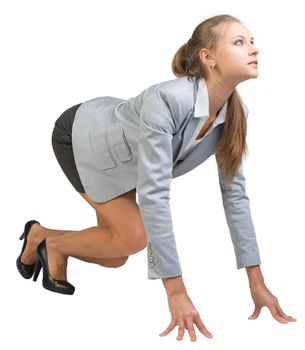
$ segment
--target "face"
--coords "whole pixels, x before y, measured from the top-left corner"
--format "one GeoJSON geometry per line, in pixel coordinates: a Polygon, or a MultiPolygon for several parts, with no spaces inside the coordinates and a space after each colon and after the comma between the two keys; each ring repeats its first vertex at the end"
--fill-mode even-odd
{"type": "Polygon", "coordinates": [[[251,34],[243,24],[234,21],[233,23],[227,24],[223,27],[223,33],[217,44],[216,48],[213,54],[216,63],[217,71],[224,80],[230,81],[236,84],[248,79],[255,78],[258,76],[258,64],[252,63],[253,61],[258,62],[257,56],[259,52],[258,48],[255,47],[254,40],[251,34]]]}

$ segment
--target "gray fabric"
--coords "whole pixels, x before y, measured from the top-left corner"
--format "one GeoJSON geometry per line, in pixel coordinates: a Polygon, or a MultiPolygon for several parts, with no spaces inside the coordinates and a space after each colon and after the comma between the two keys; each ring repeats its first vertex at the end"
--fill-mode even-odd
{"type": "MultiPolygon", "coordinates": [[[[200,117],[209,115],[209,101],[205,80],[188,77],[183,77],[153,85],[135,97],[125,100],[108,96],[97,97],[84,102],[77,110],[72,130],[72,143],[77,168],[83,185],[88,196],[98,202],[104,202],[137,187],[140,211],[148,238],[148,278],[152,279],[178,276],[182,274],[173,229],[170,204],[170,187],[172,179],[190,171],[215,154],[218,141],[220,137],[223,124],[216,126],[181,162],[179,159],[200,121],[200,117]]],[[[245,181],[241,165],[230,187],[224,189],[221,171],[218,165],[219,180],[226,217],[236,256],[237,268],[260,264],[260,257],[250,211],[249,200],[245,192],[245,181]]],[[[247,117],[247,106],[243,105],[247,117]]]]}

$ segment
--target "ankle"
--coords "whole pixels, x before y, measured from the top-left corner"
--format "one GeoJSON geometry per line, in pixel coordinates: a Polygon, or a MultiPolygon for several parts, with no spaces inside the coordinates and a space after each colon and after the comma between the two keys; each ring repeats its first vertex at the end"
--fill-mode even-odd
{"type": "Polygon", "coordinates": [[[60,246],[60,242],[55,238],[57,237],[48,237],[46,240],[46,245],[48,256],[48,260],[51,277],[57,280],[66,281],[67,279],[66,273],[67,265],[67,257],[63,254],[59,248],[60,246]]]}
{"type": "Polygon", "coordinates": [[[61,259],[62,260],[67,260],[67,258],[63,253],[61,250],[61,246],[60,239],[58,239],[58,237],[54,236],[56,237],[47,237],[46,241],[47,251],[51,253],[54,257],[54,255],[61,259]]]}
{"type": "Polygon", "coordinates": [[[30,240],[33,244],[38,245],[45,237],[44,230],[46,229],[40,225],[41,224],[36,223],[34,224],[33,224],[31,228],[30,235],[28,236],[28,240],[30,240]]]}

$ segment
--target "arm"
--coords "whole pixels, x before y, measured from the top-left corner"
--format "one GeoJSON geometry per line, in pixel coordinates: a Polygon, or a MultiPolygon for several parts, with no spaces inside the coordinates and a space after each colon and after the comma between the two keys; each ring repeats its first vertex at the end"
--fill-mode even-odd
{"type": "Polygon", "coordinates": [[[148,238],[148,244],[147,248],[148,258],[148,278],[151,279],[180,276],[182,273],[178,257],[173,229],[170,204],[170,187],[172,179],[172,145],[173,123],[170,111],[159,94],[152,94],[146,98],[141,108],[140,123],[140,137],[138,145],[138,172],[137,187],[140,211],[148,238]]]}
{"type": "Polygon", "coordinates": [[[171,114],[170,105],[174,101],[165,100],[161,93],[153,93],[145,99],[141,108],[140,121],[140,137],[138,147],[138,177],[137,186],[140,211],[148,239],[147,251],[148,255],[148,279],[154,279],[161,278],[167,294],[169,307],[172,318],[169,327],[159,336],[165,336],[179,325],[178,341],[183,339],[185,327],[189,332],[191,340],[195,342],[196,338],[193,322],[208,339],[212,337],[211,333],[207,330],[186,291],[182,277],[182,273],[178,257],[173,229],[169,199],[170,199],[170,186],[172,179],[173,158],[172,153],[172,136],[174,132],[173,118],[171,114]]]}
{"type": "Polygon", "coordinates": [[[241,163],[236,174],[233,179],[232,183],[225,189],[223,176],[217,162],[219,181],[224,209],[227,223],[229,228],[231,238],[234,248],[236,259],[237,269],[248,266],[260,265],[261,264],[259,251],[256,239],[256,236],[252,220],[248,197],[246,194],[246,181],[243,172],[243,163],[241,163]]]}
{"type": "Polygon", "coordinates": [[[224,208],[236,256],[237,266],[239,269],[245,267],[247,273],[251,295],[255,305],[255,310],[249,319],[257,319],[263,306],[268,307],[274,319],[281,323],[286,323],[297,320],[292,317],[286,315],[281,308],[277,299],[266,286],[264,280],[260,267],[260,257],[249,205],[249,199],[246,194],[245,187],[245,177],[244,177],[241,164],[236,175],[233,180],[232,184],[225,190],[224,183],[222,175],[219,169],[219,181],[221,188],[224,208]]]}
{"type": "MultiPolygon", "coordinates": [[[[225,214],[235,252],[237,268],[239,269],[243,267],[259,265],[261,264],[259,251],[256,239],[255,231],[250,210],[249,199],[246,193],[246,180],[243,171],[243,161],[242,161],[235,175],[231,184],[225,189],[223,175],[218,164],[216,155],[217,168],[218,170],[219,182],[225,214]]],[[[247,120],[249,113],[249,108],[241,101],[245,117],[247,120]]]]}

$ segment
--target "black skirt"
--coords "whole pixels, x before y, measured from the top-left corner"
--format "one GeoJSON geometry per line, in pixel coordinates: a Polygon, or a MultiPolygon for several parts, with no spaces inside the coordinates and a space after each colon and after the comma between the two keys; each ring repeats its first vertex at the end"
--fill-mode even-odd
{"type": "Polygon", "coordinates": [[[52,135],[52,145],[54,153],[61,168],[68,179],[75,189],[77,191],[81,193],[86,193],[82,185],[76,166],[72,146],[72,127],[74,120],[76,112],[81,103],[71,107],[62,113],[59,118],[55,122],[55,124],[52,135]]]}

